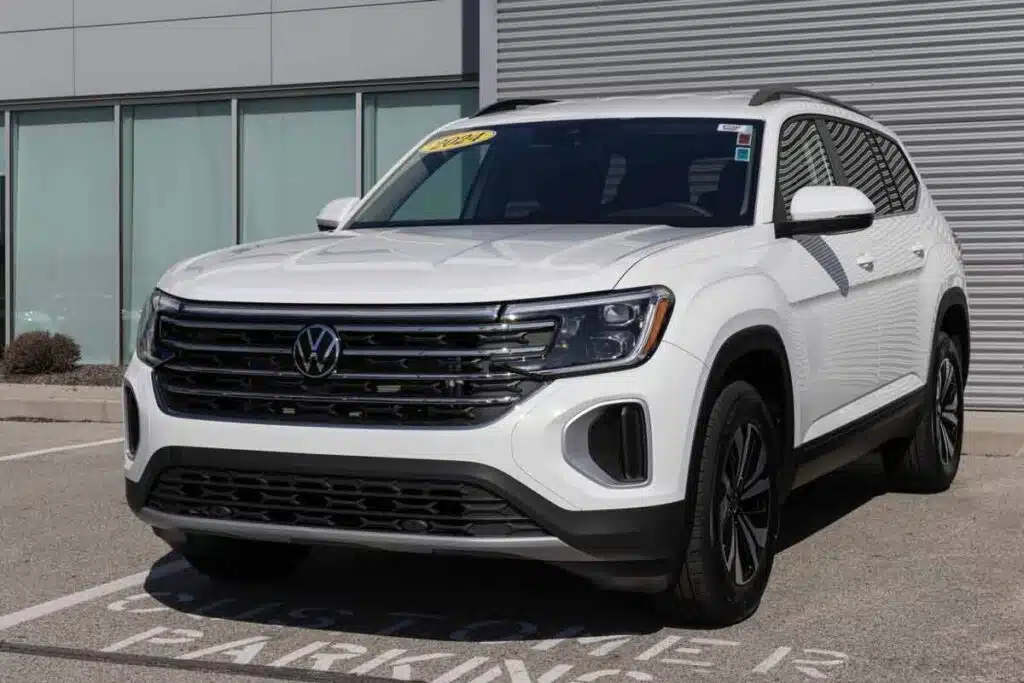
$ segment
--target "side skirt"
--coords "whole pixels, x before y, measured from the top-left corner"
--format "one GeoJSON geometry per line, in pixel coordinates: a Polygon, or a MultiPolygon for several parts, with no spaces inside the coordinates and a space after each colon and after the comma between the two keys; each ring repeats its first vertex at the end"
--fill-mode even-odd
{"type": "Polygon", "coordinates": [[[855,461],[891,441],[911,437],[918,424],[925,406],[927,387],[920,388],[840,428],[795,448],[796,472],[792,488],[797,488],[855,461]]]}

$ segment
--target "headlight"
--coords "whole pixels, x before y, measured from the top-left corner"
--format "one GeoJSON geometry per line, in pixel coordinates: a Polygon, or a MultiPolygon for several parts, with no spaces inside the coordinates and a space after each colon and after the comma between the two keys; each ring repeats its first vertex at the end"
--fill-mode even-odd
{"type": "Polygon", "coordinates": [[[508,363],[511,368],[540,375],[566,375],[597,372],[635,366],[645,361],[657,348],[668,322],[674,299],[670,289],[659,286],[649,288],[581,297],[514,304],[508,306],[503,318],[509,321],[517,321],[555,318],[559,322],[552,348],[543,360],[508,363]]]}
{"type": "Polygon", "coordinates": [[[167,361],[169,354],[165,351],[159,350],[156,345],[157,328],[160,315],[165,313],[178,311],[180,307],[178,300],[158,290],[154,290],[143,306],[140,317],[136,345],[136,353],[140,360],[150,366],[155,366],[167,361]]]}

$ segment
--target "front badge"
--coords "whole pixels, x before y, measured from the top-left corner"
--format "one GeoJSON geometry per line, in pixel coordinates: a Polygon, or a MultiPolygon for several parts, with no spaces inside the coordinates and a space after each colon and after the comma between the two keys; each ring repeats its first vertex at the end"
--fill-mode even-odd
{"type": "Polygon", "coordinates": [[[339,335],[333,326],[321,324],[314,324],[301,329],[293,345],[293,357],[297,370],[305,377],[311,379],[324,379],[337,369],[340,360],[342,343],[339,335]]]}

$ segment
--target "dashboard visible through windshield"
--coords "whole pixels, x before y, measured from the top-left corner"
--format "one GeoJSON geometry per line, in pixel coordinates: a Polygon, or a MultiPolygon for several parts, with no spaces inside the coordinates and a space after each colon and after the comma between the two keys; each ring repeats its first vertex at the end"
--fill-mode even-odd
{"type": "Polygon", "coordinates": [[[532,224],[664,224],[681,227],[705,227],[749,225],[754,214],[762,128],[759,121],[683,118],[634,118],[545,121],[463,129],[440,134],[419,147],[367,200],[346,229],[445,225],[532,224]]]}

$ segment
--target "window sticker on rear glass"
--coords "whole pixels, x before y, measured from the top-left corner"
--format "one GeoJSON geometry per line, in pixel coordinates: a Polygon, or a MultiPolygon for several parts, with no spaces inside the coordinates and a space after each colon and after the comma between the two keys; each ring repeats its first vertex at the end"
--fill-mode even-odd
{"type": "Polygon", "coordinates": [[[718,127],[718,132],[730,132],[751,134],[753,131],[753,126],[748,124],[740,124],[720,123],[718,127]]]}
{"type": "Polygon", "coordinates": [[[740,162],[749,162],[750,158],[750,151],[751,151],[749,147],[737,147],[735,150],[735,161],[740,162]]]}
{"type": "Polygon", "coordinates": [[[752,133],[748,132],[738,132],[737,137],[736,144],[740,146],[750,146],[752,138],[752,133]]]}
{"type": "Polygon", "coordinates": [[[493,130],[470,130],[447,135],[437,138],[426,143],[419,148],[420,153],[431,153],[442,152],[470,146],[490,140],[496,136],[497,132],[493,130]]]}

